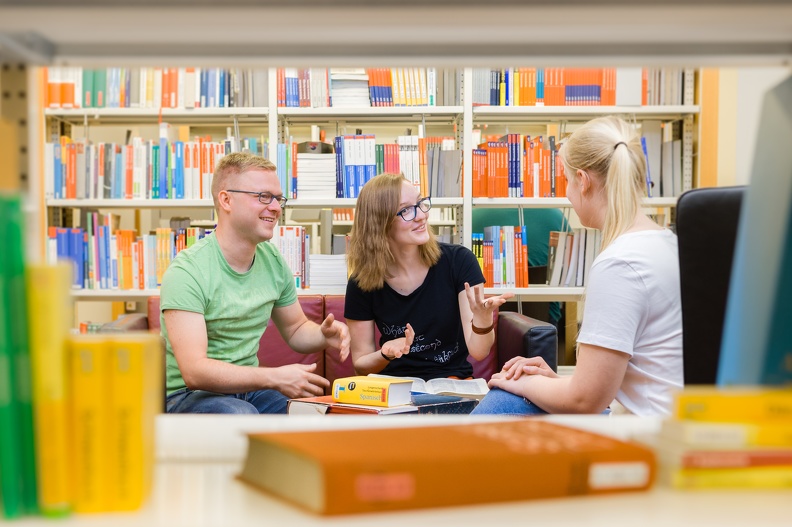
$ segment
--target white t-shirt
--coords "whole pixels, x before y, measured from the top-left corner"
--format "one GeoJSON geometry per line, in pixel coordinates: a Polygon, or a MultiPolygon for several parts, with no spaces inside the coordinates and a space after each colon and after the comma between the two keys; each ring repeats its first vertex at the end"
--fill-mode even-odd
{"type": "Polygon", "coordinates": [[[630,358],[616,401],[629,412],[639,415],[669,415],[672,402],[672,392],[683,386],[682,325],[677,236],[668,230],[648,230],[622,234],[597,257],[592,265],[587,287],[584,313],[578,342],[616,350],[628,354],[630,358]]]}

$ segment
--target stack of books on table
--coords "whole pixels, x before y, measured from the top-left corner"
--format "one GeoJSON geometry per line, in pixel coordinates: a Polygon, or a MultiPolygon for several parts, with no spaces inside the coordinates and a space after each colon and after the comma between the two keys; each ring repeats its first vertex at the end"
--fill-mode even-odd
{"type": "MultiPolygon", "coordinates": [[[[356,376],[338,379],[334,381],[331,395],[296,399],[289,400],[288,407],[288,414],[338,414],[385,415],[415,413],[424,414],[469,414],[478,402],[474,395],[487,387],[483,378],[472,381],[458,381],[451,379],[434,379],[423,384],[423,391],[417,391],[411,378],[380,376],[356,376]],[[438,381],[441,388],[448,388],[449,384],[442,381],[456,382],[465,395],[446,391],[441,394],[427,392],[429,386],[438,381]],[[464,383],[470,383],[466,389],[464,383]]],[[[425,383],[420,379],[415,379],[420,383],[425,383]]]]}
{"type": "Polygon", "coordinates": [[[792,388],[749,387],[737,388],[689,387],[677,394],[673,418],[664,422],[656,444],[658,459],[661,464],[660,476],[662,481],[675,488],[691,489],[738,488],[792,488],[792,388]]]}

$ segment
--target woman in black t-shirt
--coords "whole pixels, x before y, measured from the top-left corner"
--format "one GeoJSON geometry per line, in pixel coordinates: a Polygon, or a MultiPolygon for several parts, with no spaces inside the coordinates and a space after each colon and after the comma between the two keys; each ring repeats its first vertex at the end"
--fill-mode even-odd
{"type": "Polygon", "coordinates": [[[426,379],[453,376],[463,378],[472,376],[472,366],[467,360],[468,353],[480,361],[487,356],[494,341],[493,311],[511,297],[512,292],[484,300],[482,272],[473,253],[463,246],[438,243],[426,222],[431,204],[429,197],[421,198],[419,189],[399,174],[381,174],[367,183],[358,197],[347,257],[351,272],[345,299],[345,315],[352,340],[351,349],[354,366],[359,374],[380,373],[399,376],[412,376],[426,379]],[[382,336],[378,348],[374,346],[375,324],[382,336]]]}

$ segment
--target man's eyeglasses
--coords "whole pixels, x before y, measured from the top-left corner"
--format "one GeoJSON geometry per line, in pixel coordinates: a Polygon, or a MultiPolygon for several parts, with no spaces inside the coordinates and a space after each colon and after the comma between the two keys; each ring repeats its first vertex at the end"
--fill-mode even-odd
{"type": "Polygon", "coordinates": [[[425,197],[417,202],[415,205],[408,206],[404,208],[397,212],[397,216],[401,217],[405,221],[410,221],[414,220],[417,215],[417,210],[419,209],[425,213],[427,213],[431,208],[431,197],[425,197]]]}
{"type": "Polygon", "coordinates": [[[227,189],[226,192],[239,193],[244,193],[253,195],[257,196],[260,203],[265,204],[270,204],[274,199],[278,202],[281,208],[285,207],[288,199],[282,195],[276,196],[269,192],[261,192],[238,190],[227,189]]]}

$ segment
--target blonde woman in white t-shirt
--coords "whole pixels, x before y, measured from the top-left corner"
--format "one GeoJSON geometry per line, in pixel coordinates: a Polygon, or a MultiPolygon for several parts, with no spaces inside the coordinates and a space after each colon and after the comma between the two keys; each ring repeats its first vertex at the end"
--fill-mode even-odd
{"type": "Polygon", "coordinates": [[[603,413],[609,409],[641,415],[665,415],[670,412],[673,390],[683,385],[682,330],[677,240],[672,232],[657,225],[644,214],[640,203],[646,187],[646,164],[640,142],[640,135],[633,126],[616,117],[603,117],[592,120],[573,133],[559,150],[568,182],[567,195],[582,224],[602,231],[601,251],[591,268],[581,329],[578,338],[577,364],[573,376],[558,377],[540,357],[511,359],[489,382],[491,391],[473,412],[526,415],[549,413],[603,413]]]}

